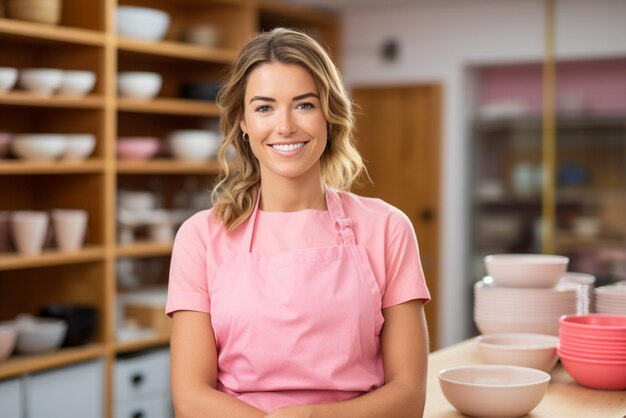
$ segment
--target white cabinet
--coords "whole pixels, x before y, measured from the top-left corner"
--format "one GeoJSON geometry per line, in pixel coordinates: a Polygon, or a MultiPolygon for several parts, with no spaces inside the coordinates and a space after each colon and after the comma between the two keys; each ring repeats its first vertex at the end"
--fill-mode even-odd
{"type": "Polygon", "coordinates": [[[170,418],[168,399],[163,396],[154,396],[152,397],[140,397],[136,399],[119,402],[116,408],[116,418],[170,418]]]}
{"type": "Polygon", "coordinates": [[[116,360],[114,381],[115,393],[115,418],[169,418],[173,417],[170,394],[169,377],[169,349],[157,350],[120,357],[116,360]]]}
{"type": "Polygon", "coordinates": [[[169,383],[167,379],[167,370],[170,366],[166,356],[167,350],[159,350],[145,353],[129,357],[121,357],[117,359],[115,367],[115,400],[131,399],[141,396],[156,394],[163,394],[169,391],[169,383]]]}
{"type": "Polygon", "coordinates": [[[24,376],[26,404],[25,403],[26,418],[98,418],[103,416],[103,362],[98,360],[36,374],[24,376]]]}
{"type": "Polygon", "coordinates": [[[0,418],[24,418],[23,403],[23,391],[20,378],[15,379],[0,381],[0,418]]]}

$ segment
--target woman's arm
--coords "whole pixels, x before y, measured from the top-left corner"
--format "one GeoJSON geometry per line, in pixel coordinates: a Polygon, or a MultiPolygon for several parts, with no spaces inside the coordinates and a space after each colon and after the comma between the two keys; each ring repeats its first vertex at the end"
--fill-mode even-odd
{"type": "Polygon", "coordinates": [[[200,312],[186,311],[178,311],[173,314],[171,345],[171,384],[173,400],[177,418],[222,418],[226,417],[241,418],[264,418],[265,413],[231,396],[216,390],[217,378],[217,353],[214,334],[209,314],[200,312]]]}
{"type": "Polygon", "coordinates": [[[428,351],[428,340],[426,324],[423,308],[423,301],[418,299],[383,309],[385,321],[381,334],[381,343],[385,373],[385,384],[377,389],[357,398],[332,404],[308,405],[284,408],[269,413],[266,418],[415,418],[423,416],[425,400],[428,351]]]}

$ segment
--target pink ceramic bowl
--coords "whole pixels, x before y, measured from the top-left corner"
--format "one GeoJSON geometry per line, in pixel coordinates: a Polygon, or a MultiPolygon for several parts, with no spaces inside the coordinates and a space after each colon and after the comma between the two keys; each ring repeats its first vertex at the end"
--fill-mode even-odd
{"type": "Polygon", "coordinates": [[[159,151],[159,140],[154,137],[120,137],[117,141],[117,154],[120,159],[125,160],[146,160],[152,158],[159,151]]]}
{"type": "Polygon", "coordinates": [[[569,261],[567,257],[554,255],[536,254],[496,254],[486,256],[484,260],[485,265],[488,275],[492,277],[494,285],[498,287],[531,288],[550,288],[554,287],[565,272],[569,261]]]}
{"type": "Polygon", "coordinates": [[[626,389],[626,361],[622,362],[616,362],[582,359],[568,355],[559,351],[559,355],[563,366],[576,382],[583,386],[596,389],[613,390],[622,390],[626,389]]]}
{"type": "Polygon", "coordinates": [[[468,365],[441,370],[438,375],[441,388],[445,397],[457,410],[467,415],[488,418],[514,418],[524,416],[536,407],[541,401],[546,392],[551,376],[547,373],[536,369],[507,365],[468,365]]]}

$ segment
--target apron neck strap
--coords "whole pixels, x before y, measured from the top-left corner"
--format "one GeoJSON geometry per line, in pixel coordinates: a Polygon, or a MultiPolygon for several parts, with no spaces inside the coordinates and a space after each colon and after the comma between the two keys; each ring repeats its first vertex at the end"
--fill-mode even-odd
{"type": "MultiPolygon", "coordinates": [[[[355,235],[351,228],[352,223],[351,219],[346,217],[341,200],[338,193],[325,187],[325,195],[328,211],[334,226],[342,238],[344,244],[356,244],[355,235]]],[[[259,186],[257,193],[256,201],[254,209],[247,223],[242,242],[244,252],[250,252],[251,248],[254,230],[261,198],[261,189],[259,186]]]]}
{"type": "Polygon", "coordinates": [[[326,187],[326,198],[328,211],[334,226],[342,238],[344,244],[355,244],[356,242],[355,236],[351,226],[352,226],[352,222],[350,218],[346,217],[340,197],[338,193],[326,187]]]}

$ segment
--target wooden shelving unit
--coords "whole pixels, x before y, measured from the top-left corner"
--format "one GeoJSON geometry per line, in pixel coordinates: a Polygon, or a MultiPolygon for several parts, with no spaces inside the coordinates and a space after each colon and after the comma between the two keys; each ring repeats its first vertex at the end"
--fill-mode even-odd
{"type": "Polygon", "coordinates": [[[48,303],[79,303],[95,305],[100,312],[99,330],[93,342],[85,346],[37,355],[14,355],[0,363],[0,380],[99,358],[104,361],[104,417],[113,417],[113,369],[117,355],[167,345],[170,339],[163,335],[135,341],[117,342],[116,337],[116,296],[121,289],[116,277],[118,259],[148,260],[152,258],[168,259],[173,243],[157,243],[140,240],[132,244],[118,245],[116,197],[118,189],[147,189],[156,181],[165,195],[164,208],[172,206],[172,196],[189,178],[212,183],[219,170],[218,162],[192,163],[163,158],[140,162],[118,160],[116,156],[117,136],[144,135],[165,138],[169,131],[177,129],[195,129],[218,121],[219,111],[215,103],[179,98],[179,89],[184,83],[208,78],[218,80],[235,57],[240,46],[255,33],[279,25],[301,28],[328,45],[334,56],[338,56],[338,19],[329,14],[267,0],[93,0],[63,0],[63,19],[58,26],[21,21],[0,17],[0,66],[23,68],[56,68],[94,71],[98,75],[94,91],[85,98],[47,97],[35,96],[19,89],[0,94],[0,132],[23,133],[36,132],[93,133],[98,141],[93,156],[82,162],[34,162],[0,158],[0,212],[31,209],[49,211],[56,208],[83,208],[89,212],[89,230],[84,249],[70,254],[48,248],[39,256],[25,257],[13,252],[0,252],[0,321],[11,319],[21,312],[36,314],[40,305],[48,303]],[[148,42],[116,36],[114,27],[115,9],[118,4],[140,5],[164,10],[171,15],[171,29],[162,42],[148,42]],[[150,101],[119,98],[116,92],[117,71],[158,71],[163,77],[163,88],[158,97],[150,101]],[[186,25],[201,22],[213,23],[223,31],[223,45],[219,48],[203,48],[179,41],[178,32],[186,25]],[[31,298],[28,292],[37,289],[31,298]]]}

